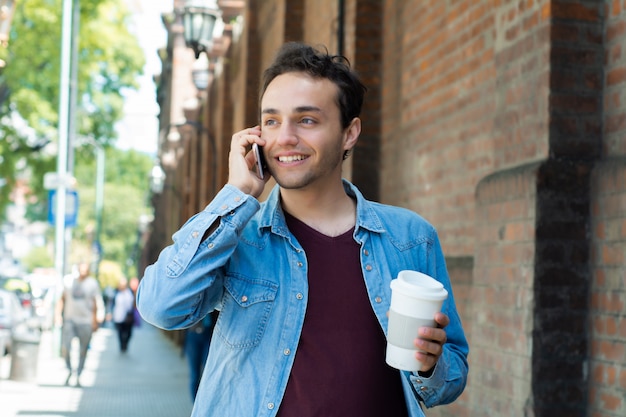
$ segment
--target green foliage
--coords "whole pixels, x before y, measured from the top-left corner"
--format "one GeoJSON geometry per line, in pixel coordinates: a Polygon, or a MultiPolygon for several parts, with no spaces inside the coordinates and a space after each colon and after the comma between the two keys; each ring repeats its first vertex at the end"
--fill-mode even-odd
{"type": "MultiPolygon", "coordinates": [[[[140,216],[150,213],[148,205],[148,178],[152,163],[152,157],[133,150],[125,151],[109,147],[106,152],[105,173],[104,202],[100,240],[103,252],[103,258],[121,265],[128,277],[136,275],[135,262],[139,249],[138,232],[140,216]]],[[[96,165],[93,155],[82,149],[77,153],[75,174],[78,184],[80,206],[77,226],[73,234],[75,242],[92,242],[96,237],[96,214],[95,210],[96,192],[96,165]]]]}
{"type": "Polygon", "coordinates": [[[39,246],[41,247],[35,247],[26,255],[21,259],[21,264],[25,267],[27,271],[31,272],[38,268],[50,268],[54,266],[54,260],[49,251],[48,248],[39,246]]]}
{"type": "MultiPolygon", "coordinates": [[[[105,182],[118,183],[144,189],[149,185],[149,174],[153,164],[153,159],[149,156],[143,153],[133,150],[126,151],[110,147],[106,149],[105,172],[105,182]]],[[[95,181],[96,165],[96,160],[92,146],[86,145],[76,149],[75,153],[76,157],[75,176],[79,184],[90,184],[95,181]]]]}
{"type": "MultiPolygon", "coordinates": [[[[79,33],[72,36],[77,42],[78,55],[77,78],[70,84],[76,88],[77,101],[73,118],[77,135],[91,137],[107,149],[101,240],[105,268],[117,281],[124,265],[129,276],[135,273],[127,261],[134,258],[137,250],[138,217],[150,211],[147,205],[148,174],[152,164],[151,157],[132,151],[126,152],[111,148],[116,138],[115,125],[123,116],[123,92],[136,88],[145,62],[144,55],[135,36],[130,33],[127,0],[80,0],[79,33]]],[[[30,0],[18,2],[12,23],[8,49],[0,47],[0,57],[8,63],[0,75],[0,219],[2,219],[12,189],[19,180],[28,183],[32,193],[27,215],[28,220],[47,220],[47,194],[42,181],[44,173],[56,171],[59,115],[63,0],[30,0]]],[[[88,145],[75,149],[74,174],[78,180],[79,206],[78,226],[71,232],[73,237],[68,260],[72,263],[91,255],[96,223],[95,200],[96,163],[93,148],[88,145]]],[[[50,254],[39,253],[39,248],[23,260],[32,268],[38,263],[48,263],[50,254]]],[[[50,238],[54,231],[51,227],[50,238]]]]}
{"type": "Polygon", "coordinates": [[[117,288],[118,284],[120,280],[124,275],[124,274],[119,264],[109,261],[104,261],[99,265],[98,275],[98,279],[100,284],[103,289],[107,287],[117,288]]]}
{"type": "MultiPolygon", "coordinates": [[[[54,144],[57,140],[60,85],[62,18],[62,0],[30,0],[18,2],[12,23],[8,50],[0,47],[0,57],[8,63],[0,76],[0,220],[9,201],[8,196],[19,177],[29,180],[39,206],[29,210],[34,219],[46,211],[41,209],[46,200],[41,181],[43,173],[52,170],[56,158],[54,144]],[[53,142],[44,148],[45,142],[53,142]]],[[[139,87],[137,80],[143,69],[145,58],[136,38],[128,32],[129,13],[124,0],[80,0],[79,34],[73,37],[78,40],[78,60],[76,86],[78,99],[75,116],[76,130],[79,136],[89,136],[104,144],[111,144],[116,138],[114,126],[123,116],[123,91],[139,87]]]]}

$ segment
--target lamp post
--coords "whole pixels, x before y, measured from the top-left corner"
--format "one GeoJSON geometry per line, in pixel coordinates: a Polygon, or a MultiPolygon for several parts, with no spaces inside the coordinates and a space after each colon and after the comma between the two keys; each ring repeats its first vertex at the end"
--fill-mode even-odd
{"type": "Polygon", "coordinates": [[[186,0],[183,11],[183,29],[186,45],[194,50],[194,52],[197,60],[202,52],[207,52],[212,48],[213,31],[217,20],[221,14],[220,10],[217,4],[216,0],[186,0]]]}
{"type": "Polygon", "coordinates": [[[159,194],[163,192],[166,175],[158,160],[153,167],[150,174],[150,183],[151,191],[155,194],[159,194]]]}
{"type": "Polygon", "coordinates": [[[65,273],[65,237],[66,231],[65,216],[61,214],[66,212],[66,187],[68,152],[68,129],[70,116],[69,112],[70,88],[70,65],[72,29],[71,21],[72,15],[72,0],[63,0],[62,11],[61,68],[60,66],[59,97],[59,106],[57,174],[60,179],[57,189],[55,231],[55,267],[62,285],[62,280],[65,273]]]}

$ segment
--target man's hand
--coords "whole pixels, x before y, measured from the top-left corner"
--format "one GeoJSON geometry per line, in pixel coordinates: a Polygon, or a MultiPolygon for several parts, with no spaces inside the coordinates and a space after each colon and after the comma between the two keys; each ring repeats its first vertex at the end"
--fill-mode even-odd
{"type": "Polygon", "coordinates": [[[422,363],[421,373],[429,374],[436,364],[443,351],[443,346],[447,340],[447,336],[444,329],[450,322],[449,317],[443,313],[438,313],[434,316],[437,327],[421,327],[418,332],[419,337],[415,339],[414,344],[419,350],[416,354],[416,359],[422,363]]]}
{"type": "Polygon", "coordinates": [[[270,176],[266,171],[264,179],[258,178],[255,171],[255,159],[254,154],[250,150],[252,143],[256,143],[260,146],[265,145],[265,140],[261,139],[261,130],[259,126],[255,126],[236,133],[232,136],[231,146],[229,156],[229,174],[228,183],[236,187],[245,193],[251,195],[256,198],[262,193],[266,182],[269,180],[270,176]]]}

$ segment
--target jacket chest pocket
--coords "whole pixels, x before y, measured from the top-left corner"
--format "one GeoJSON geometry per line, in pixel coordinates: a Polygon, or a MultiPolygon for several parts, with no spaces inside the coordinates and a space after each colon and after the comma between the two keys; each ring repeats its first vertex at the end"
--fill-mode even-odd
{"type": "Polygon", "coordinates": [[[224,284],[226,290],[223,297],[220,314],[215,329],[217,333],[229,347],[236,349],[244,349],[254,347],[258,345],[265,331],[274,303],[278,289],[278,285],[272,282],[263,280],[230,275],[226,277],[224,284]]]}

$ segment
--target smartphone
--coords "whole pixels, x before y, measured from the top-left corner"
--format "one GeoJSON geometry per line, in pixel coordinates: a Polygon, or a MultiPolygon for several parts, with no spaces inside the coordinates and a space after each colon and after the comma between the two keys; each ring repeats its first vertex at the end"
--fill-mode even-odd
{"type": "Polygon", "coordinates": [[[253,143],[252,148],[253,151],[255,156],[256,162],[256,166],[257,174],[260,179],[263,179],[265,170],[267,167],[264,157],[262,147],[258,146],[258,144],[257,143],[253,143]]]}

